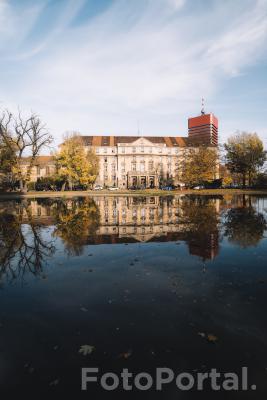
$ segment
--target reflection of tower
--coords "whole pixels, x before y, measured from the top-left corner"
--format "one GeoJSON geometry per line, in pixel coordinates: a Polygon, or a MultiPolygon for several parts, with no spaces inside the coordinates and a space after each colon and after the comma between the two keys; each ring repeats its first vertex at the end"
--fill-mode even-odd
{"type": "Polygon", "coordinates": [[[196,144],[210,145],[217,146],[218,144],[218,119],[211,113],[206,115],[204,108],[204,99],[202,99],[202,103],[201,114],[200,116],[194,117],[188,119],[188,135],[192,142],[196,144]]]}
{"type": "Polygon", "coordinates": [[[188,240],[188,245],[190,254],[202,257],[204,260],[207,259],[213,260],[218,254],[219,252],[219,235],[218,230],[214,232],[205,234],[200,236],[196,236],[188,240]]]}

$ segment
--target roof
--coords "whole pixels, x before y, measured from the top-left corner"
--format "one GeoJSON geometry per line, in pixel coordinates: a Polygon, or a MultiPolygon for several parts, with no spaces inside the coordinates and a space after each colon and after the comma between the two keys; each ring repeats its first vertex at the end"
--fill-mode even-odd
{"type": "MultiPolygon", "coordinates": [[[[50,162],[53,163],[54,161],[54,157],[52,156],[38,156],[35,158],[34,165],[37,165],[46,164],[50,162]]],[[[31,157],[23,157],[22,159],[22,163],[28,163],[30,161],[31,157]]]]}
{"type": "Polygon", "coordinates": [[[143,138],[155,144],[164,144],[168,147],[186,147],[188,144],[188,137],[156,136],[99,136],[81,136],[83,141],[86,146],[115,146],[120,143],[121,144],[131,144],[139,139],[143,138]]]}
{"type": "Polygon", "coordinates": [[[218,119],[214,116],[215,115],[211,113],[209,114],[204,114],[196,117],[192,117],[188,119],[188,126],[189,130],[191,128],[200,126],[205,125],[209,125],[211,124],[218,128],[218,119]]]}

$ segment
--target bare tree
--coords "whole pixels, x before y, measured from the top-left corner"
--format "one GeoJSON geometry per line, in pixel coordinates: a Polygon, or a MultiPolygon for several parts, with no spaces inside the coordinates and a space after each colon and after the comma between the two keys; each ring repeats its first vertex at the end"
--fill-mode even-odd
{"type": "Polygon", "coordinates": [[[31,174],[36,158],[39,154],[42,148],[52,143],[52,137],[48,132],[45,126],[41,121],[38,115],[32,113],[28,118],[24,119],[19,110],[17,115],[13,115],[9,110],[4,110],[0,116],[0,138],[3,146],[8,150],[8,154],[12,154],[12,160],[9,161],[12,163],[12,172],[13,174],[19,182],[21,191],[27,191],[27,184],[30,180],[31,174]],[[25,171],[23,167],[23,159],[27,156],[28,164],[25,171]]]}

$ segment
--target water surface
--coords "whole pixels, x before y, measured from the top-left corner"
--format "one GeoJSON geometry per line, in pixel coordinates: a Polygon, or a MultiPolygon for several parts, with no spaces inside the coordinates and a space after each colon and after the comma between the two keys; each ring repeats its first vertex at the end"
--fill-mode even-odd
{"type": "MultiPolygon", "coordinates": [[[[249,370],[249,381],[257,386],[257,391],[213,393],[207,388],[204,393],[179,393],[174,385],[169,385],[159,396],[165,399],[190,398],[212,398],[216,395],[225,398],[263,399],[267,388],[267,319],[265,310],[267,302],[266,240],[267,220],[267,197],[243,196],[111,197],[60,199],[32,199],[0,202],[0,381],[2,393],[17,390],[20,394],[35,390],[37,394],[48,390],[52,393],[73,391],[77,399],[95,393],[95,387],[85,393],[80,392],[81,367],[97,367],[105,371],[121,372],[124,367],[134,372],[154,372],[157,367],[169,367],[178,372],[207,371],[214,367],[223,372],[240,372],[241,367],[247,366],[249,370]],[[85,356],[78,350],[84,345],[95,346],[92,354],[85,356]],[[216,342],[207,341],[208,335],[215,335],[216,342]]],[[[108,395],[119,399],[120,393],[102,393],[96,399],[108,395]]],[[[153,391],[148,391],[145,398],[155,398],[153,391]]]]}

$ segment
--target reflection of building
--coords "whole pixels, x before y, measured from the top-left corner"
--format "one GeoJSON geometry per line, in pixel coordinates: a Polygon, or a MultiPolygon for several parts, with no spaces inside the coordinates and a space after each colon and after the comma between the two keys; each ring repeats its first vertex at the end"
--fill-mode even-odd
{"type": "MultiPolygon", "coordinates": [[[[101,196],[93,198],[100,212],[100,220],[95,235],[88,236],[88,244],[118,243],[137,242],[164,242],[180,240],[187,242],[190,254],[199,256],[206,259],[212,259],[218,254],[219,246],[218,236],[219,236],[217,224],[213,225],[205,231],[200,234],[192,227],[192,221],[185,220],[183,217],[183,210],[184,196],[159,197],[155,196],[146,197],[114,196],[101,196]]],[[[22,223],[27,223],[29,217],[38,224],[47,225],[54,225],[57,202],[53,201],[48,203],[41,199],[30,201],[28,211],[23,204],[17,204],[15,208],[13,203],[5,204],[5,209],[0,211],[7,213],[15,210],[16,214],[21,216],[22,223]]],[[[209,202],[212,206],[213,211],[217,214],[219,207],[219,199],[210,199],[209,202]]],[[[74,199],[65,200],[68,209],[71,210],[76,200],[74,199]]],[[[2,208],[5,203],[1,203],[2,208]]],[[[79,206],[75,209],[79,211],[79,206]]]]}
{"type": "Polygon", "coordinates": [[[191,238],[187,241],[189,248],[189,250],[190,254],[202,257],[204,259],[213,259],[218,255],[219,251],[219,233],[217,229],[215,232],[208,233],[205,235],[199,236],[191,238]]]}
{"type": "MultiPolygon", "coordinates": [[[[130,186],[149,188],[158,187],[160,183],[171,181],[178,185],[179,182],[183,164],[188,149],[195,148],[200,144],[210,147],[217,146],[217,141],[218,119],[212,114],[205,114],[188,120],[189,132],[189,137],[151,136],[82,136],[86,150],[92,149],[99,158],[99,172],[96,183],[105,186],[117,186],[122,189],[132,187],[130,186]]],[[[55,171],[55,165],[52,157],[42,156],[37,158],[31,175],[31,179],[34,183],[40,177],[52,175],[55,171]]],[[[24,172],[26,172],[29,163],[27,159],[24,160],[24,172]]],[[[215,174],[214,178],[218,178],[218,174],[215,174]]]]}

